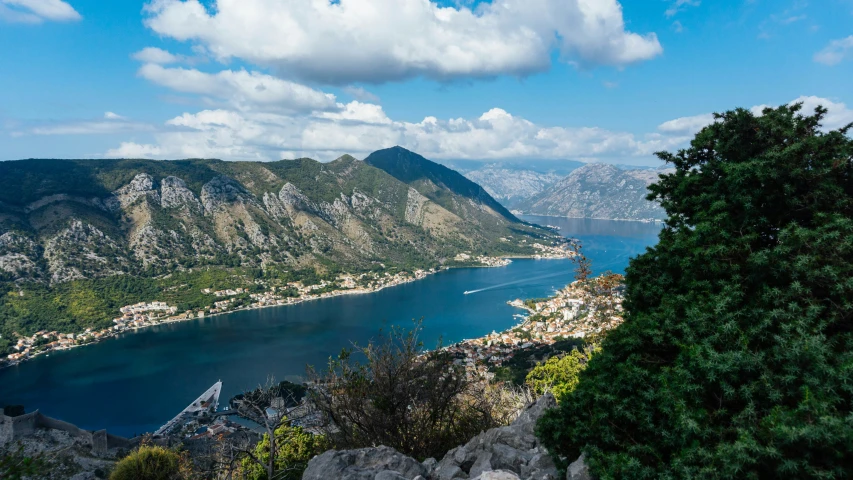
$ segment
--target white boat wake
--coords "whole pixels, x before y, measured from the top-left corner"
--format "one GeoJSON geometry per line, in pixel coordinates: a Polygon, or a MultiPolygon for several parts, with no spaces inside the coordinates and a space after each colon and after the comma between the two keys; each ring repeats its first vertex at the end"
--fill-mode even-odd
{"type": "Polygon", "coordinates": [[[523,279],[518,280],[501,284],[495,285],[480,289],[468,291],[463,292],[464,295],[472,294],[490,290],[496,289],[521,283],[536,280],[560,276],[572,275],[572,272],[567,270],[567,271],[560,272],[534,277],[523,279]]]}

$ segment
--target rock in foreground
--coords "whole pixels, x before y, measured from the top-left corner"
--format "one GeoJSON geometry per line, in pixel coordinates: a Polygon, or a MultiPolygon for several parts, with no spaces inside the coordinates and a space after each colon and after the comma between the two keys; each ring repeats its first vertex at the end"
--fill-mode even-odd
{"type": "MultiPolygon", "coordinates": [[[[449,480],[454,479],[487,480],[557,480],[558,473],[554,463],[534,434],[535,423],[547,409],[557,405],[553,396],[547,394],[531,405],[509,426],[491,429],[471,439],[467,444],[451,449],[439,463],[433,458],[421,463],[386,446],[340,451],[328,451],[312,459],[303,476],[303,480],[339,479],[346,480],[449,480]]],[[[567,479],[587,480],[585,465],[580,458],[573,466],[577,472],[569,471],[567,479]]]]}

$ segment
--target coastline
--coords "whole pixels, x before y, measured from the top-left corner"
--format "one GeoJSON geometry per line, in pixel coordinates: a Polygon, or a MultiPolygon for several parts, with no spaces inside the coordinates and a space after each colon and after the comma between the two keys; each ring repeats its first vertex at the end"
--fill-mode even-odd
{"type": "Polygon", "coordinates": [[[606,218],[584,217],[566,216],[552,215],[528,213],[513,213],[514,215],[546,217],[550,218],[573,219],[578,219],[606,221],[617,221],[632,222],[652,224],[664,224],[664,219],[653,219],[653,221],[649,221],[648,219],[622,219],[606,218]]]}
{"type": "MultiPolygon", "coordinates": [[[[298,297],[277,298],[274,294],[268,299],[255,298],[257,302],[230,310],[210,313],[211,305],[200,309],[197,315],[191,315],[190,311],[177,315],[168,316],[163,318],[149,319],[134,325],[113,321],[117,324],[101,330],[83,332],[90,336],[82,343],[59,345],[44,350],[34,351],[27,350],[23,352],[26,356],[10,360],[4,359],[0,360],[0,370],[17,365],[42,355],[46,356],[53,352],[65,351],[98,343],[118,336],[122,334],[151,327],[193,320],[199,320],[215,316],[270,307],[284,307],[314,300],[320,300],[340,296],[376,293],[386,288],[393,287],[423,279],[430,275],[456,268],[495,268],[508,266],[514,259],[532,259],[536,260],[555,259],[571,259],[574,253],[561,247],[546,246],[535,242],[532,246],[540,252],[532,255],[505,255],[492,257],[482,256],[476,258],[479,264],[444,266],[427,270],[420,269],[413,272],[400,272],[389,278],[390,282],[371,287],[345,288],[319,294],[305,293],[298,297]]],[[[73,334],[65,334],[57,332],[49,332],[50,337],[74,339],[73,334]]],[[[262,295],[268,295],[276,290],[272,289],[262,295]]],[[[42,338],[49,339],[48,335],[42,338]]]]}
{"type": "MultiPolygon", "coordinates": [[[[40,356],[47,356],[51,353],[70,350],[100,343],[117,337],[123,334],[154,327],[170,324],[199,320],[246,311],[275,307],[285,307],[299,304],[310,301],[327,299],[339,296],[367,294],[375,293],[386,289],[421,280],[431,275],[454,268],[495,268],[488,265],[480,266],[446,267],[433,271],[424,271],[423,277],[410,279],[396,283],[382,286],[371,290],[355,289],[339,290],[311,297],[297,298],[290,302],[282,304],[243,306],[232,310],[207,314],[201,317],[196,316],[192,317],[168,317],[149,324],[129,327],[120,331],[112,331],[92,341],[80,344],[59,347],[49,350],[35,352],[27,357],[17,361],[0,363],[0,370],[15,366],[40,356]]],[[[113,330],[110,328],[104,330],[113,330]]]]}
{"type": "MultiPolygon", "coordinates": [[[[97,344],[117,337],[123,334],[159,326],[195,320],[199,320],[246,311],[257,310],[274,307],[284,307],[301,304],[305,302],[325,299],[348,295],[359,295],[376,293],[386,289],[395,287],[424,279],[431,275],[457,268],[500,268],[508,264],[498,264],[496,265],[470,265],[446,267],[441,267],[435,270],[424,270],[421,277],[411,277],[395,283],[383,285],[370,290],[362,288],[337,290],[319,295],[295,298],[291,297],[287,303],[277,304],[241,306],[233,310],[206,314],[200,317],[196,316],[188,317],[183,314],[179,316],[168,317],[149,324],[128,327],[121,330],[116,330],[112,327],[100,331],[105,333],[100,337],[85,343],[58,347],[31,353],[28,357],[11,362],[3,361],[0,365],[0,370],[16,366],[29,360],[42,356],[48,356],[52,353],[65,351],[97,344]]],[[[568,257],[530,255],[494,257],[511,262],[514,259],[529,259],[533,260],[552,259],[564,259],[568,257]]]]}

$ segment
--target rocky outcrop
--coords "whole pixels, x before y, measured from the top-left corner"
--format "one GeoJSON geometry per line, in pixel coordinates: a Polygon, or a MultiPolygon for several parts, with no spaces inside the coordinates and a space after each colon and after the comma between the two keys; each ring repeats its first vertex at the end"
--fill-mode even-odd
{"type": "Polygon", "coordinates": [[[73,219],[69,226],[47,241],[44,251],[51,277],[51,283],[56,283],[96,276],[106,276],[120,274],[129,263],[124,250],[116,241],[94,226],[83,222],[78,219],[73,219]]]}
{"type": "Polygon", "coordinates": [[[204,185],[201,192],[201,201],[206,215],[212,214],[221,205],[234,203],[249,195],[243,187],[233,179],[223,175],[215,178],[204,185]]]}
{"type": "Polygon", "coordinates": [[[330,450],[312,459],[303,475],[303,480],[324,480],[329,479],[352,480],[398,480],[424,478],[430,473],[426,467],[412,458],[404,455],[389,447],[379,447],[340,451],[330,450]]]}
{"type": "Polygon", "coordinates": [[[40,276],[41,272],[39,266],[32,260],[39,255],[40,247],[31,239],[13,232],[6,232],[0,236],[0,273],[4,272],[15,278],[34,278],[40,276]]]}
{"type": "Polygon", "coordinates": [[[592,476],[589,472],[588,468],[585,462],[585,456],[582,454],[576,461],[569,465],[567,471],[566,480],[593,480],[592,476]]]}
{"type": "Polygon", "coordinates": [[[288,182],[280,189],[278,197],[285,209],[286,209],[290,216],[294,216],[297,211],[303,211],[309,213],[316,213],[317,207],[313,202],[294,185],[288,182]]]}
{"type": "MultiPolygon", "coordinates": [[[[303,477],[304,480],[315,480],[337,478],[348,480],[448,480],[456,479],[501,480],[558,480],[558,471],[550,457],[534,434],[535,424],[545,410],[556,405],[554,397],[548,394],[529,406],[511,425],[488,430],[475,437],[465,444],[449,451],[442,460],[428,459],[421,464],[389,447],[366,448],[344,451],[329,451],[312,459],[303,477]]],[[[567,480],[591,480],[582,457],[572,465],[567,475],[567,480]]]]}
{"type": "Polygon", "coordinates": [[[195,195],[187,186],[185,182],[181,179],[173,176],[170,176],[163,179],[161,183],[160,194],[161,204],[162,208],[187,208],[192,211],[202,213],[202,208],[201,203],[195,195]]]}
{"type": "Polygon", "coordinates": [[[425,196],[421,195],[418,191],[410,187],[408,190],[407,202],[405,212],[405,220],[412,224],[418,225],[422,224],[422,221],[424,205],[428,200],[425,196]]]}
{"type": "Polygon", "coordinates": [[[113,197],[107,199],[105,203],[109,209],[114,210],[121,208],[127,208],[141,198],[147,197],[151,197],[156,203],[160,202],[159,194],[154,188],[154,180],[152,176],[145,173],[140,173],[133,178],[130,183],[113,192],[113,197]]]}
{"type": "Polygon", "coordinates": [[[512,472],[522,479],[538,480],[557,479],[557,469],[544,448],[533,434],[536,422],[546,409],[554,407],[556,403],[553,396],[545,395],[529,407],[509,426],[491,429],[475,437],[466,444],[449,451],[438,464],[431,477],[437,480],[464,479],[475,478],[487,471],[500,470],[512,472]]]}

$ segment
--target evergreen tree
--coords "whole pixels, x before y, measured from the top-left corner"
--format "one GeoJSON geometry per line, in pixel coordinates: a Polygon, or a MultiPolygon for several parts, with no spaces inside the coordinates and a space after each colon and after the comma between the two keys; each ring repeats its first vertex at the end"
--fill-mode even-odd
{"type": "Polygon", "coordinates": [[[849,479],[853,470],[853,217],[853,141],[847,136],[851,126],[831,132],[820,131],[825,108],[804,116],[797,105],[765,110],[759,117],[742,108],[715,116],[715,122],[698,133],[687,150],[657,155],[677,169],[651,187],[650,199],[659,200],[669,215],[657,245],[633,260],[626,272],[625,322],[603,339],[602,350],[581,374],[578,386],[540,421],[538,434],[564,466],[583,452],[593,473],[603,479],[764,478],[849,479]]]}

